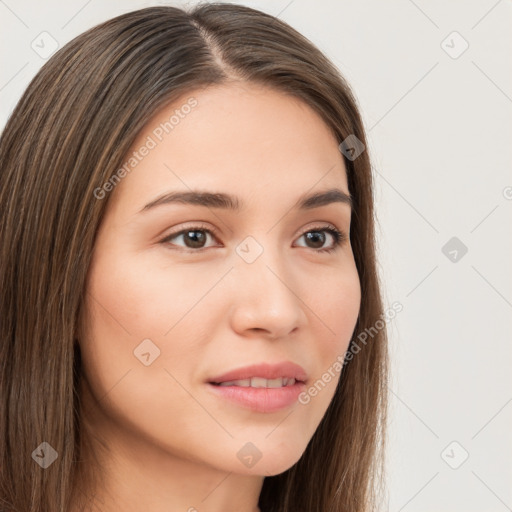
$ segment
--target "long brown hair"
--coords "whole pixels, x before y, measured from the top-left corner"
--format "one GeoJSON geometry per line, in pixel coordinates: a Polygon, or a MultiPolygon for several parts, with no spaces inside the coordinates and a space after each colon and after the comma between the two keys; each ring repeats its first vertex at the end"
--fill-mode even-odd
{"type": "MultiPolygon", "coordinates": [[[[262,84],[303,100],[319,113],[341,144],[350,134],[367,144],[356,100],[337,68],[309,41],[281,20],[248,7],[220,3],[200,5],[189,11],[167,6],[145,8],[116,17],[91,29],[72,40],[48,60],[29,85],[9,119],[0,140],[0,416],[0,509],[23,512],[67,512],[72,502],[83,438],[79,395],[80,353],[76,340],[85,285],[96,234],[109,199],[98,200],[93,192],[118,171],[138,133],[158,110],[189,91],[235,79],[262,84]],[[57,461],[44,470],[33,459],[33,451],[46,441],[58,455],[57,461]]],[[[386,330],[382,328],[344,366],[336,392],[322,421],[299,461],[285,473],[265,478],[259,502],[262,512],[366,512],[376,509],[383,481],[388,362],[386,330]]],[[[372,173],[368,151],[363,151],[356,159],[344,157],[353,204],[350,237],[362,290],[361,308],[353,337],[376,324],[384,314],[376,265],[372,173]]]]}

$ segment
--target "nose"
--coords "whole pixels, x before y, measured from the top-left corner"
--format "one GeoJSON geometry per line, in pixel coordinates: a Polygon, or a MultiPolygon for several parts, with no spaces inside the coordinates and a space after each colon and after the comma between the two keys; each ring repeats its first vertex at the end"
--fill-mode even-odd
{"type": "Polygon", "coordinates": [[[231,301],[231,323],[233,330],[241,335],[265,336],[274,339],[287,337],[306,324],[307,318],[305,311],[306,306],[291,271],[277,254],[271,254],[267,249],[256,261],[249,263],[242,260],[237,261],[231,277],[233,281],[233,291],[231,301]]]}

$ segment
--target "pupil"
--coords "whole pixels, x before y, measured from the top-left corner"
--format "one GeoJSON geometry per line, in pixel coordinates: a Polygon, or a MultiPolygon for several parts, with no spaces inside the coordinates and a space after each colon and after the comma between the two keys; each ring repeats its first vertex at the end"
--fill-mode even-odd
{"type": "Polygon", "coordinates": [[[189,238],[192,239],[192,245],[187,244],[188,246],[193,248],[197,248],[202,246],[201,242],[204,244],[206,237],[204,232],[200,231],[188,231],[187,233],[187,237],[191,237],[189,238]],[[199,236],[196,235],[199,234],[199,236]]]}
{"type": "Polygon", "coordinates": [[[325,236],[323,233],[314,231],[315,232],[310,232],[306,234],[306,236],[309,241],[313,241],[313,243],[317,242],[321,242],[314,248],[321,247],[325,242],[325,236]]]}

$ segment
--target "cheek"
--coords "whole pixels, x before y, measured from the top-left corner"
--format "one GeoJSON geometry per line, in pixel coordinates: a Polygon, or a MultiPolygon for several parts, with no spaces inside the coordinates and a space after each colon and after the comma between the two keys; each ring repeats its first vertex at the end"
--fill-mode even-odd
{"type": "Polygon", "coordinates": [[[200,354],[204,337],[200,334],[211,329],[215,312],[210,303],[208,308],[203,307],[205,293],[214,286],[222,272],[207,272],[198,266],[193,269],[177,265],[169,265],[163,268],[150,258],[122,255],[129,252],[103,250],[101,259],[94,262],[90,269],[86,298],[87,338],[81,343],[83,359],[92,380],[99,388],[110,389],[127,370],[151,369],[162,372],[165,367],[182,379],[190,378],[189,372],[194,365],[192,358],[200,354]],[[146,359],[153,361],[149,367],[144,367],[142,355],[150,352],[146,359]]]}
{"type": "MultiPolygon", "coordinates": [[[[201,338],[198,334],[197,319],[194,315],[194,306],[212,284],[190,281],[188,274],[177,268],[164,271],[135,258],[129,259],[103,253],[102,259],[92,266],[89,276],[85,320],[84,339],[80,340],[84,374],[96,399],[101,399],[101,407],[110,418],[114,418],[125,427],[140,433],[154,432],[161,439],[185,447],[187,439],[187,418],[198,417],[205,413],[186,391],[201,351],[201,338]],[[176,434],[169,434],[169,425],[173,425],[176,434]]],[[[201,309],[201,320],[207,322],[205,309],[201,309]]],[[[216,276],[210,276],[209,281],[213,281],[216,276]]]]}
{"type": "Polygon", "coordinates": [[[155,337],[161,339],[180,326],[212,285],[218,280],[218,276],[196,267],[192,270],[184,266],[173,264],[165,266],[151,258],[133,256],[118,256],[104,257],[90,272],[89,290],[91,297],[92,308],[96,313],[96,324],[112,332],[117,332],[124,338],[128,336],[133,340],[155,337]]]}
{"type": "Polygon", "coordinates": [[[355,264],[340,272],[334,273],[324,279],[309,303],[313,316],[317,317],[318,330],[322,327],[325,335],[320,337],[321,345],[326,351],[337,354],[339,350],[344,350],[348,344],[356,324],[359,313],[361,301],[361,291],[358,273],[355,264]]]}
{"type": "Polygon", "coordinates": [[[355,265],[349,270],[338,273],[330,278],[329,282],[323,282],[318,291],[312,298],[312,302],[307,301],[311,309],[311,321],[316,326],[314,338],[317,361],[310,383],[313,387],[306,390],[314,408],[323,413],[327,407],[334,394],[343,369],[342,363],[356,325],[359,313],[361,300],[361,291],[359,277],[355,265]]]}

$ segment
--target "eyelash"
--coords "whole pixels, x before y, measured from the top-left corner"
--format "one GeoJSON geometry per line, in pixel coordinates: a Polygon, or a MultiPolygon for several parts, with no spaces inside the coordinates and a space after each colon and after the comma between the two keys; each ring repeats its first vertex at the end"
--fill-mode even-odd
{"type": "MultiPolygon", "coordinates": [[[[305,231],[299,236],[299,238],[310,232],[327,232],[331,234],[334,240],[332,247],[321,249],[311,249],[315,252],[326,253],[331,253],[338,249],[347,239],[347,237],[345,233],[339,230],[332,225],[324,226],[316,226],[305,231]]],[[[159,242],[166,245],[170,240],[178,236],[183,235],[191,231],[201,231],[211,234],[215,239],[217,234],[215,230],[210,229],[200,225],[192,226],[171,234],[170,234],[159,242]]],[[[195,253],[202,252],[208,248],[203,248],[193,249],[180,247],[180,251],[187,253],[195,253]]]]}

